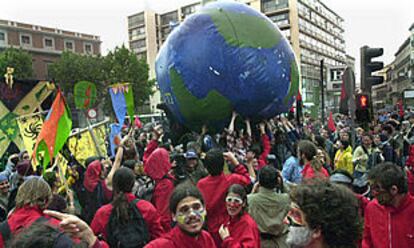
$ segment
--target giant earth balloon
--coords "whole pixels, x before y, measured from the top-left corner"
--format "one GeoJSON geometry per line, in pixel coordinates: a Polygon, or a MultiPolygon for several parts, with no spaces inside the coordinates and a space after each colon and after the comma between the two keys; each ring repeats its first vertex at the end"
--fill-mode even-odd
{"type": "Polygon", "coordinates": [[[252,119],[263,119],[273,117],[280,113],[287,112],[292,104],[299,87],[299,76],[298,69],[294,54],[288,42],[277,27],[270,19],[244,4],[233,2],[214,2],[203,7],[196,13],[186,18],[184,22],[174,29],[165,42],[159,52],[156,61],[156,73],[162,99],[177,120],[182,124],[192,129],[199,128],[203,123],[221,128],[227,122],[234,110],[244,117],[252,119]]]}

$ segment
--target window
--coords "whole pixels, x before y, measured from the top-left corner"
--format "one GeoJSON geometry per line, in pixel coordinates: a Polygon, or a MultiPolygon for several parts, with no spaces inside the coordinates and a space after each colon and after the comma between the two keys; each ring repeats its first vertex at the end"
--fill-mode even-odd
{"type": "Polygon", "coordinates": [[[45,37],[44,40],[44,48],[51,49],[55,48],[54,47],[54,40],[53,38],[45,37]]]}
{"type": "Polygon", "coordinates": [[[145,24],[144,15],[144,13],[139,14],[134,16],[129,17],[128,20],[128,26],[131,27],[137,26],[145,24]]]}
{"type": "Polygon", "coordinates": [[[132,31],[129,31],[130,38],[131,40],[135,40],[139,38],[139,36],[144,35],[145,33],[145,27],[139,27],[141,28],[137,28],[130,30],[132,31]]]}
{"type": "Polygon", "coordinates": [[[6,37],[4,32],[0,32],[0,42],[5,42],[6,38],[6,37]]]}
{"type": "Polygon", "coordinates": [[[178,22],[178,15],[177,11],[173,11],[175,12],[168,13],[161,16],[161,25],[166,25],[171,23],[175,23],[178,22]]]}
{"type": "Polygon", "coordinates": [[[91,43],[84,43],[84,53],[88,54],[92,54],[93,52],[93,47],[91,43]]]}
{"type": "Polygon", "coordinates": [[[146,43],[145,39],[140,39],[142,40],[138,40],[130,43],[131,49],[138,49],[146,47],[146,43]]]}
{"type": "Polygon", "coordinates": [[[288,0],[263,0],[261,8],[262,8],[262,12],[267,13],[275,11],[280,9],[287,8],[288,6],[288,0]]]}
{"type": "Polygon", "coordinates": [[[23,46],[31,46],[32,44],[32,42],[31,35],[27,34],[21,34],[20,37],[20,44],[23,46]]]}
{"type": "Polygon", "coordinates": [[[65,50],[72,51],[74,51],[75,50],[74,41],[67,41],[67,39],[64,43],[64,46],[65,50]]]}

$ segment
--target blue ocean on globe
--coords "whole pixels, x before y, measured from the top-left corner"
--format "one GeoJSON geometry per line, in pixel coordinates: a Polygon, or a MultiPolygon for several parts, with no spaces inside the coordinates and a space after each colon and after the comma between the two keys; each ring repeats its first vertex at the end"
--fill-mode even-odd
{"type": "Polygon", "coordinates": [[[158,53],[156,61],[156,73],[162,99],[178,122],[192,129],[196,129],[205,124],[217,127],[223,127],[230,117],[233,110],[239,113],[242,117],[257,120],[273,117],[290,109],[298,92],[299,84],[299,72],[293,51],[289,43],[274,23],[264,15],[244,4],[230,1],[221,1],[207,4],[198,11],[188,17],[172,31],[158,53]]]}

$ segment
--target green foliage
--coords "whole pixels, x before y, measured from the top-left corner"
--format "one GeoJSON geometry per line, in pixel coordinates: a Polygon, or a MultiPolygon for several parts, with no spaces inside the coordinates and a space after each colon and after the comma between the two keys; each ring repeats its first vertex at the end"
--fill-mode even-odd
{"type": "Polygon", "coordinates": [[[80,81],[90,81],[97,84],[96,85],[98,89],[100,86],[100,91],[104,87],[103,80],[104,79],[102,69],[103,57],[84,56],[70,52],[63,52],[59,61],[54,63],[50,66],[50,74],[53,79],[60,87],[63,91],[69,93],[73,93],[74,84],[80,81]]]}
{"type": "Polygon", "coordinates": [[[104,64],[105,78],[107,83],[109,84],[121,82],[128,82],[133,86],[134,100],[135,106],[141,106],[148,98],[153,92],[152,88],[153,88],[155,82],[153,80],[149,80],[149,67],[145,60],[138,60],[137,56],[132,52],[128,50],[125,46],[120,47],[116,47],[114,51],[109,52],[105,59],[104,64]]]}
{"type": "Polygon", "coordinates": [[[20,49],[12,48],[8,48],[1,52],[0,53],[0,75],[5,75],[7,67],[12,67],[15,69],[13,74],[15,78],[22,79],[28,79],[33,77],[32,56],[27,52],[20,49]]]}
{"type": "Polygon", "coordinates": [[[135,106],[137,107],[143,104],[153,92],[152,91],[154,81],[148,79],[149,68],[145,60],[138,60],[135,54],[123,46],[117,47],[106,56],[103,57],[99,56],[98,57],[85,55],[80,55],[69,52],[64,52],[59,61],[50,66],[50,74],[55,81],[67,95],[69,104],[73,105],[73,94],[75,82],[83,81],[89,81],[96,84],[98,99],[105,99],[104,103],[107,110],[112,109],[110,98],[107,88],[110,84],[121,82],[129,82],[133,87],[135,106]]]}

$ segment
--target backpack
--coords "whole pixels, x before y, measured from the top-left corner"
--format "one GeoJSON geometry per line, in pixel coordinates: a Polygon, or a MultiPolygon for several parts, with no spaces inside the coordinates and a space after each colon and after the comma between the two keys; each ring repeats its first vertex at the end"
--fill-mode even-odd
{"type": "Polygon", "coordinates": [[[99,182],[96,187],[93,193],[86,190],[86,188],[82,187],[82,193],[84,196],[85,200],[84,205],[80,205],[82,206],[81,218],[84,220],[89,224],[90,224],[97,210],[106,203],[105,200],[103,191],[103,187],[101,182],[99,182]]]}
{"type": "Polygon", "coordinates": [[[136,205],[139,199],[134,199],[130,204],[130,218],[127,223],[123,224],[119,223],[116,219],[114,211],[112,211],[109,220],[107,227],[108,238],[107,239],[109,245],[113,248],[134,248],[143,247],[149,242],[150,238],[147,226],[145,221],[136,205]]]}
{"type": "Polygon", "coordinates": [[[134,194],[137,198],[145,200],[150,202],[154,191],[155,185],[155,181],[153,180],[149,177],[141,176],[143,177],[138,177],[136,181],[136,186],[134,190],[134,194]]]}
{"type": "MultiPolygon", "coordinates": [[[[134,193],[137,198],[145,200],[151,202],[154,191],[156,185],[155,181],[150,178],[151,177],[141,176],[143,177],[138,177],[136,181],[138,186],[134,189],[134,193]]],[[[166,179],[171,180],[174,184],[175,186],[176,182],[173,178],[172,178],[167,175],[169,174],[165,174],[162,179],[166,179]]]]}

